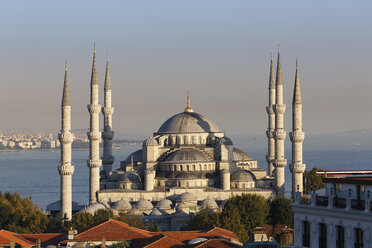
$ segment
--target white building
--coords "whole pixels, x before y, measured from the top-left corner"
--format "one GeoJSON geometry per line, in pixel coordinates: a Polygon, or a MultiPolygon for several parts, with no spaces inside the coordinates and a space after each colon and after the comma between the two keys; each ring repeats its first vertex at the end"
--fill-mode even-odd
{"type": "Polygon", "coordinates": [[[358,248],[367,247],[372,247],[372,217],[371,206],[372,176],[363,174],[372,174],[372,171],[348,171],[344,172],[326,172],[323,180],[326,184],[325,188],[312,193],[310,196],[305,195],[301,198],[301,193],[297,193],[296,201],[292,206],[294,213],[295,240],[294,247],[337,247],[335,248],[352,247],[358,248]]]}

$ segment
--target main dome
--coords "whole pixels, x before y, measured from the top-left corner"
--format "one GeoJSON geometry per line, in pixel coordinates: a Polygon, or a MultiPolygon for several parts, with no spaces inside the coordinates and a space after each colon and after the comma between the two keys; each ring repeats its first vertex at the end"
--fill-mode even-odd
{"type": "Polygon", "coordinates": [[[162,124],[157,133],[196,133],[215,132],[219,132],[218,128],[213,122],[202,115],[194,112],[183,112],[172,116],[162,124]]]}

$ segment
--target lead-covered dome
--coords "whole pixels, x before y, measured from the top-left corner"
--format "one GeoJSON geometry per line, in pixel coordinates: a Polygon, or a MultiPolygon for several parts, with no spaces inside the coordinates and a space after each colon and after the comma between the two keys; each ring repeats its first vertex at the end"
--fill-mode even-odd
{"type": "Polygon", "coordinates": [[[183,112],[175,115],[171,117],[162,124],[157,133],[192,133],[219,132],[218,128],[213,122],[202,115],[194,112],[183,112]]]}
{"type": "Polygon", "coordinates": [[[199,150],[192,148],[182,148],[184,149],[177,150],[169,155],[168,156],[164,161],[166,163],[181,163],[200,162],[204,162],[211,161],[206,154],[199,150]]]}

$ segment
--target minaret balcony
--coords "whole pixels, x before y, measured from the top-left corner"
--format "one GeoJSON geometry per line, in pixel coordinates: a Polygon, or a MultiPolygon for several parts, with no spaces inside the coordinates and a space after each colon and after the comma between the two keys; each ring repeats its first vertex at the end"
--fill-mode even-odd
{"type": "Polygon", "coordinates": [[[286,131],[282,130],[276,130],[274,133],[274,135],[275,139],[280,140],[284,140],[286,136],[286,131]]]}
{"type": "Polygon", "coordinates": [[[275,113],[273,107],[274,106],[268,106],[267,105],[266,110],[269,115],[274,115],[275,113]]]}
{"type": "Polygon", "coordinates": [[[74,136],[72,133],[62,133],[58,134],[59,141],[64,144],[71,144],[73,142],[74,136]]]}
{"type": "Polygon", "coordinates": [[[268,138],[274,138],[274,130],[271,129],[270,131],[270,129],[266,131],[266,134],[268,138]]]}
{"type": "Polygon", "coordinates": [[[102,163],[105,164],[113,164],[114,162],[114,156],[113,156],[109,154],[104,154],[102,157],[102,163]]]}
{"type": "Polygon", "coordinates": [[[92,160],[88,159],[87,162],[88,167],[91,168],[99,168],[102,164],[102,160],[92,160]]]}
{"type": "Polygon", "coordinates": [[[72,175],[74,171],[74,166],[70,164],[72,163],[69,163],[65,164],[61,164],[58,168],[58,172],[59,170],[60,175],[72,175]]]}
{"type": "Polygon", "coordinates": [[[88,132],[87,135],[89,140],[92,141],[100,140],[101,136],[101,132],[97,131],[90,131],[92,132],[88,132]]]}
{"type": "Polygon", "coordinates": [[[297,131],[299,130],[292,132],[290,132],[289,136],[290,134],[290,138],[292,142],[296,143],[303,142],[303,141],[305,137],[305,132],[301,131],[297,131]]]}
{"type": "Polygon", "coordinates": [[[284,114],[286,107],[286,105],[284,104],[277,104],[273,106],[274,110],[276,114],[284,114]]]}
{"type": "Polygon", "coordinates": [[[90,113],[91,114],[95,114],[99,113],[101,109],[101,105],[99,104],[88,104],[87,106],[88,110],[90,113]]]}
{"type": "Polygon", "coordinates": [[[269,163],[273,163],[275,159],[275,157],[273,156],[266,155],[265,157],[267,162],[269,163]]]}
{"type": "Polygon", "coordinates": [[[282,167],[285,167],[287,164],[287,160],[285,159],[277,159],[275,160],[274,161],[274,166],[276,167],[280,167],[278,168],[282,167]]]}
{"type": "Polygon", "coordinates": [[[305,172],[306,166],[305,164],[298,162],[294,163],[291,163],[290,166],[290,172],[293,173],[299,173],[303,174],[305,172]]]}
{"type": "Polygon", "coordinates": [[[112,131],[106,131],[102,132],[102,139],[107,140],[112,140],[114,136],[114,132],[112,131]]]}
{"type": "Polygon", "coordinates": [[[105,116],[108,115],[113,115],[114,111],[114,108],[112,107],[108,108],[110,107],[104,107],[102,108],[102,112],[105,116]]]}

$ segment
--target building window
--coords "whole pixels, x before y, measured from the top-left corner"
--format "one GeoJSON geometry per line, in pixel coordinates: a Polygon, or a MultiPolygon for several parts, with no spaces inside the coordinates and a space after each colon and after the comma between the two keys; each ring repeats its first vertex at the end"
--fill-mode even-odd
{"type": "Polygon", "coordinates": [[[302,239],[302,243],[303,247],[310,247],[310,223],[307,221],[303,221],[303,226],[302,239]]]}
{"type": "Polygon", "coordinates": [[[327,228],[326,224],[322,223],[320,223],[319,226],[319,248],[326,248],[327,246],[327,228]]]}
{"type": "Polygon", "coordinates": [[[354,229],[355,231],[355,240],[354,238],[355,242],[354,247],[357,248],[363,248],[363,230],[360,228],[356,228],[354,229]]]}
{"type": "Polygon", "coordinates": [[[345,234],[344,227],[342,226],[336,226],[336,248],[345,248],[345,240],[344,238],[345,234]]]}

